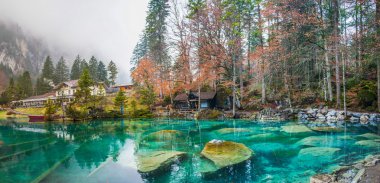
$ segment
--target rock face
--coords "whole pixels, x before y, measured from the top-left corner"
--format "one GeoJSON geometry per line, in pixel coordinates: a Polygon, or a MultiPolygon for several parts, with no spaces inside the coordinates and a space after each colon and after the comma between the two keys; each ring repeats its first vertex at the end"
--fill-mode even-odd
{"type": "Polygon", "coordinates": [[[201,153],[201,155],[212,161],[217,167],[219,169],[229,166],[237,164],[245,161],[249,159],[254,155],[253,151],[244,145],[244,144],[227,141],[215,140],[211,140],[213,141],[208,142],[205,146],[201,153]]]}
{"type": "Polygon", "coordinates": [[[137,167],[139,172],[144,173],[151,173],[156,171],[163,170],[167,168],[172,164],[179,158],[183,157],[187,154],[186,153],[177,151],[159,151],[151,153],[138,155],[137,158],[137,167]]]}

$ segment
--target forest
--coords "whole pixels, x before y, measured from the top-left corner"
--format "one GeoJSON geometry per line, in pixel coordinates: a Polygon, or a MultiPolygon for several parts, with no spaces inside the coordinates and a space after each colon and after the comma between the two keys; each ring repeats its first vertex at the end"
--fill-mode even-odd
{"type": "Polygon", "coordinates": [[[177,0],[150,0],[146,20],[146,25],[139,42],[135,47],[132,62],[132,79],[137,86],[153,91],[159,98],[172,97],[181,92],[213,91],[226,93],[233,98],[234,108],[245,109],[257,109],[273,104],[291,107],[314,104],[340,109],[375,111],[380,107],[379,93],[380,65],[379,51],[380,25],[380,1],[367,0],[189,0],[185,2],[177,0]]]}

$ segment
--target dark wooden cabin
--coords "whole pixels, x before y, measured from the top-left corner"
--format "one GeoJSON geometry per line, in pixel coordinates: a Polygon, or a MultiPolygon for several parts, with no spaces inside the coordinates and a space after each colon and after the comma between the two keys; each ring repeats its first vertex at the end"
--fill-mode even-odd
{"type": "MultiPolygon", "coordinates": [[[[199,96],[198,92],[192,92],[188,93],[184,93],[177,95],[174,99],[175,108],[178,109],[183,110],[190,109],[198,109],[199,101],[199,96]]],[[[211,109],[215,108],[216,104],[216,93],[214,92],[200,92],[200,105],[201,109],[211,109]]]]}

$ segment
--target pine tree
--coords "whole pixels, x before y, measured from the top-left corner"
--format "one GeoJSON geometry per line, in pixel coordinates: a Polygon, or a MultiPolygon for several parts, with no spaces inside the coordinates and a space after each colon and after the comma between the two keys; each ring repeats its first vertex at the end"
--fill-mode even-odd
{"type": "Polygon", "coordinates": [[[51,91],[52,87],[46,79],[42,77],[39,77],[38,79],[37,77],[35,89],[37,95],[45,94],[46,93],[50,91],[51,91]]]}
{"type": "Polygon", "coordinates": [[[71,80],[75,80],[79,79],[79,78],[81,74],[81,59],[79,55],[78,55],[74,61],[73,65],[72,65],[70,78],[71,80]]]}
{"type": "Polygon", "coordinates": [[[89,67],[87,61],[84,59],[83,59],[80,64],[80,77],[85,69],[89,69],[89,67]]]}
{"type": "Polygon", "coordinates": [[[76,91],[75,93],[75,99],[77,103],[85,106],[89,106],[88,105],[92,100],[91,91],[90,87],[93,86],[94,82],[90,75],[89,71],[88,69],[84,69],[82,74],[78,82],[79,89],[78,87],[77,93],[76,91]]]}
{"type": "MultiPolygon", "coordinates": [[[[138,65],[139,60],[140,60],[145,56],[147,56],[148,49],[146,33],[144,32],[143,36],[141,36],[139,41],[136,45],[133,51],[133,55],[130,62],[134,66],[138,65]]],[[[131,69],[134,70],[134,68],[131,69]]]]}
{"type": "Polygon", "coordinates": [[[92,56],[89,62],[89,73],[91,77],[92,77],[94,81],[99,81],[98,74],[98,63],[97,59],[93,56],[92,56]]]}
{"type": "Polygon", "coordinates": [[[44,64],[42,71],[42,77],[46,79],[53,80],[54,78],[54,66],[50,56],[47,56],[45,61],[44,64]]]}
{"type": "Polygon", "coordinates": [[[32,96],[33,92],[33,86],[32,81],[30,75],[31,74],[27,71],[25,71],[22,75],[22,76],[18,78],[16,86],[16,92],[15,92],[18,96],[15,98],[22,99],[32,96]]]}
{"type": "Polygon", "coordinates": [[[99,81],[103,82],[107,84],[108,84],[108,75],[105,64],[101,61],[99,61],[98,68],[97,70],[99,71],[97,73],[99,81]]]}
{"type": "Polygon", "coordinates": [[[112,61],[111,60],[108,66],[109,76],[109,81],[111,86],[115,85],[115,83],[117,76],[118,73],[116,64],[112,61]]]}
{"type": "Polygon", "coordinates": [[[126,98],[125,92],[124,92],[120,90],[117,94],[114,100],[114,104],[116,109],[120,109],[120,110],[123,114],[124,110],[126,101],[127,97],[126,98]]]}
{"type": "Polygon", "coordinates": [[[63,57],[61,57],[57,64],[55,71],[55,81],[54,79],[55,84],[58,84],[69,80],[69,70],[63,57]]]}

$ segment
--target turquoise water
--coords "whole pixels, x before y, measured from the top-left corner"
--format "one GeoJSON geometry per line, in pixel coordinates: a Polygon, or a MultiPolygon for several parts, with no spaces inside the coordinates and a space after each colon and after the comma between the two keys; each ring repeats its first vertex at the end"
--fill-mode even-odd
{"type": "Polygon", "coordinates": [[[197,121],[175,120],[156,120],[134,121],[123,120],[105,121],[95,121],[79,124],[42,124],[19,123],[9,120],[0,120],[0,182],[126,182],[130,183],[147,182],[263,182],[308,182],[311,175],[319,173],[328,173],[341,166],[349,164],[366,156],[372,154],[380,153],[380,133],[378,126],[366,126],[342,124],[335,129],[318,131],[309,124],[294,122],[281,122],[263,123],[239,120],[233,121],[197,121]],[[242,143],[253,150],[255,154],[252,159],[232,167],[225,168],[213,173],[201,174],[211,163],[199,155],[206,143],[214,139],[226,140],[242,143]],[[137,155],[158,150],[169,150],[183,151],[187,153],[186,158],[173,164],[170,169],[154,174],[147,175],[139,173],[136,168],[137,155]],[[151,134],[161,130],[175,130],[179,132],[177,136],[166,136],[162,138],[146,138],[151,134]]]}

